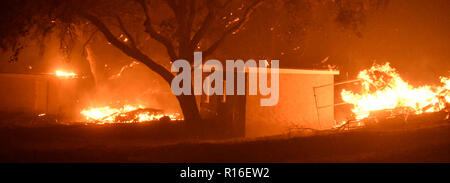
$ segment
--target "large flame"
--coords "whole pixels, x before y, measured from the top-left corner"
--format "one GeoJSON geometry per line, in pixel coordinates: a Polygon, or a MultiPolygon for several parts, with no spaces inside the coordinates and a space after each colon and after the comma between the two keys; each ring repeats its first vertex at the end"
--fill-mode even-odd
{"type": "Polygon", "coordinates": [[[71,72],[67,72],[59,70],[56,70],[55,73],[56,76],[61,77],[70,78],[74,78],[78,75],[75,73],[71,72]]]}
{"type": "Polygon", "coordinates": [[[441,77],[442,86],[426,86],[414,87],[403,80],[394,68],[390,67],[389,63],[382,65],[374,65],[369,69],[361,71],[358,76],[362,83],[362,89],[358,94],[350,91],[344,90],[341,93],[342,98],[345,102],[355,105],[352,110],[355,115],[357,120],[367,118],[371,112],[388,109],[402,108],[414,113],[419,114],[427,112],[434,112],[443,110],[450,101],[450,78],[445,77],[441,77]]]}
{"type": "Polygon", "coordinates": [[[183,119],[179,113],[163,113],[159,111],[152,111],[146,110],[146,107],[141,105],[137,106],[127,105],[122,106],[124,107],[118,108],[113,108],[108,106],[102,107],[95,107],[87,109],[81,111],[81,114],[85,116],[87,121],[101,124],[108,123],[124,123],[141,122],[159,120],[164,117],[168,117],[171,120],[181,120],[183,119]]]}

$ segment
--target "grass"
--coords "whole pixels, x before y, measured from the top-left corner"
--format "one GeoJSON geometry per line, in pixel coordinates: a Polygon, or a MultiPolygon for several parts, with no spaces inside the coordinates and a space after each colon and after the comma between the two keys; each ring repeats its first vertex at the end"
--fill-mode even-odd
{"type": "Polygon", "coordinates": [[[200,140],[187,136],[183,126],[178,124],[139,124],[117,125],[57,125],[42,127],[0,127],[0,162],[7,162],[450,162],[450,126],[449,121],[423,121],[425,122],[398,126],[394,128],[380,125],[351,131],[337,132],[323,132],[308,136],[282,136],[253,139],[207,140],[200,140]]]}

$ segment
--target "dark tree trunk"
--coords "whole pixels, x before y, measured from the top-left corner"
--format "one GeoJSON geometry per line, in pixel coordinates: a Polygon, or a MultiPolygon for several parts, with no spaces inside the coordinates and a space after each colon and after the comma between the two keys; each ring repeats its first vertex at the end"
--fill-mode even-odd
{"type": "MultiPolygon", "coordinates": [[[[189,126],[195,128],[200,128],[201,124],[201,118],[197,104],[195,96],[192,89],[191,93],[192,95],[183,95],[176,96],[183,114],[184,118],[184,119],[189,126]]],[[[168,70],[163,70],[151,69],[160,75],[167,83],[170,86],[174,76],[170,74],[171,75],[167,74],[168,70]]],[[[149,67],[149,66],[145,60],[139,60],[142,62],[149,67]]]]}
{"type": "Polygon", "coordinates": [[[182,112],[187,123],[189,123],[195,126],[197,126],[194,124],[200,123],[201,118],[200,115],[197,104],[196,100],[195,95],[179,95],[181,96],[177,96],[178,101],[182,110],[182,112]]]}
{"type": "MultiPolygon", "coordinates": [[[[135,47],[131,47],[118,40],[116,37],[108,28],[103,22],[96,17],[88,13],[82,12],[81,16],[85,18],[95,25],[103,34],[107,40],[117,48],[127,55],[141,62],[153,71],[160,75],[170,86],[172,81],[175,76],[167,69],[163,66],[157,63],[139,50],[135,47]]],[[[195,95],[183,95],[177,96],[178,101],[182,110],[182,112],[186,122],[194,129],[201,129],[202,122],[197,104],[196,102],[195,95]]],[[[182,44],[180,46],[179,54],[181,58],[185,59],[193,63],[193,47],[189,45],[187,40],[181,40],[182,44]]]]}
{"type": "MultiPolygon", "coordinates": [[[[177,96],[177,97],[185,119],[188,124],[194,128],[200,129],[201,125],[201,117],[199,111],[199,110],[195,96],[192,88],[191,93],[193,95],[183,95],[177,96]]],[[[187,44],[180,45],[179,55],[180,53],[181,57],[181,58],[186,60],[192,64],[193,64],[193,59],[194,61],[193,54],[194,50],[187,44]]]]}

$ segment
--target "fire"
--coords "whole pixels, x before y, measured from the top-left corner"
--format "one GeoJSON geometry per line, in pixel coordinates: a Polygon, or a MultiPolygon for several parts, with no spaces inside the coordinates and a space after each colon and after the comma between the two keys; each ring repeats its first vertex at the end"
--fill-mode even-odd
{"type": "Polygon", "coordinates": [[[136,106],[129,105],[125,105],[120,108],[114,108],[107,106],[103,107],[93,108],[86,109],[81,111],[81,114],[85,116],[87,121],[101,124],[108,123],[126,123],[141,122],[159,120],[164,117],[166,117],[172,121],[177,120],[182,120],[181,114],[175,113],[163,113],[159,110],[149,109],[142,105],[136,106]]]}
{"type": "Polygon", "coordinates": [[[441,77],[442,86],[427,86],[413,87],[402,79],[396,70],[387,63],[383,65],[374,65],[369,69],[361,71],[357,78],[361,80],[362,90],[358,93],[354,93],[350,91],[344,90],[341,93],[342,99],[346,102],[354,105],[352,111],[355,115],[357,120],[368,118],[371,112],[389,109],[401,109],[407,113],[411,112],[415,114],[419,114],[429,112],[437,112],[445,109],[450,102],[450,78],[446,77],[441,77]]]}
{"type": "Polygon", "coordinates": [[[59,70],[56,70],[55,73],[56,76],[60,77],[73,78],[77,76],[78,75],[72,72],[67,72],[59,70]]]}

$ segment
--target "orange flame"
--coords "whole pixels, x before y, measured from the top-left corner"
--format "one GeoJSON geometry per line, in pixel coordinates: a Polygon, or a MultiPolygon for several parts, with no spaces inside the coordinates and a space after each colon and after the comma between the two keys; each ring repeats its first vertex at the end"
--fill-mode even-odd
{"type": "Polygon", "coordinates": [[[179,113],[167,113],[144,111],[146,110],[138,111],[141,109],[145,109],[145,106],[139,106],[125,105],[120,108],[112,108],[108,106],[103,107],[93,108],[86,109],[81,111],[81,114],[86,117],[87,122],[92,122],[101,124],[108,123],[124,123],[141,122],[159,120],[164,117],[168,117],[172,121],[179,120],[183,119],[179,113]]]}
{"type": "Polygon", "coordinates": [[[67,72],[59,70],[56,70],[55,73],[56,76],[60,77],[73,78],[77,76],[78,75],[72,72],[67,72]]]}
{"type": "Polygon", "coordinates": [[[419,114],[427,112],[435,112],[443,110],[450,101],[450,78],[445,77],[441,77],[442,86],[427,86],[413,87],[402,79],[395,69],[390,67],[389,63],[382,65],[374,65],[369,69],[361,71],[358,76],[362,83],[362,90],[358,93],[354,93],[350,91],[344,90],[341,93],[342,99],[346,102],[354,105],[353,112],[358,120],[366,118],[370,115],[371,112],[387,109],[404,108],[416,114],[419,114]]]}

